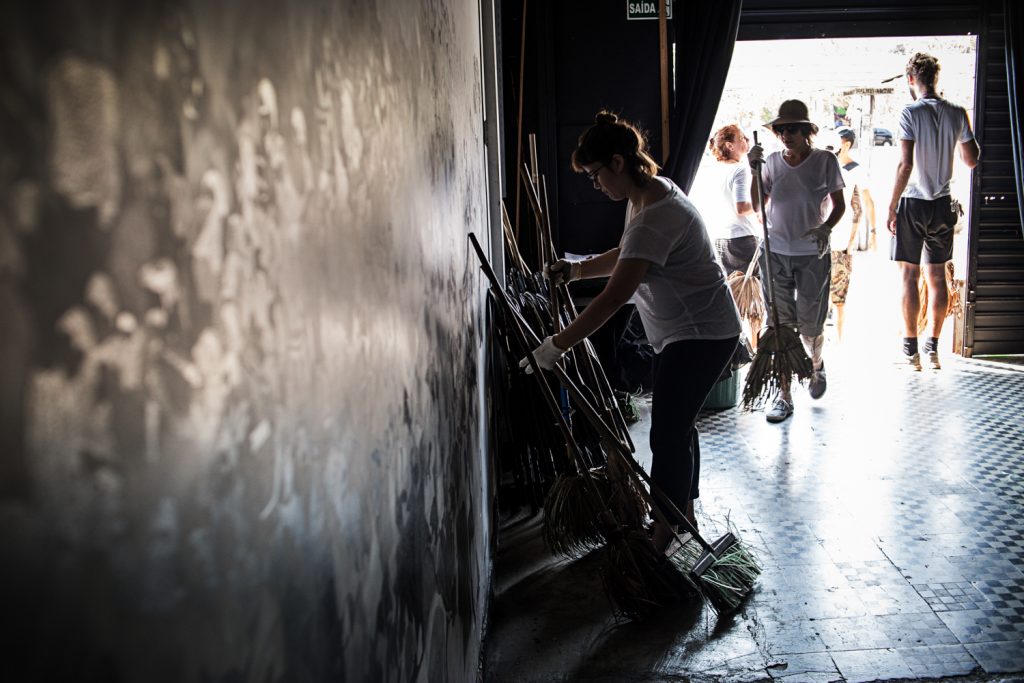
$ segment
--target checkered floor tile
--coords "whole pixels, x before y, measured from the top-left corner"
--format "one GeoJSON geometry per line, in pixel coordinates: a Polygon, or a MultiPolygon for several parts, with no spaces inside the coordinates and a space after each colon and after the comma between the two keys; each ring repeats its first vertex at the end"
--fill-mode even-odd
{"type": "MultiPolygon", "coordinates": [[[[707,607],[653,654],[651,633],[665,635],[663,625],[646,632],[640,624],[613,631],[588,630],[570,621],[561,629],[558,610],[572,611],[557,600],[572,591],[545,590],[543,605],[525,603],[522,590],[515,594],[518,609],[543,610],[546,628],[557,635],[564,658],[536,658],[530,650],[488,660],[488,670],[529,680],[559,680],[565,671],[590,671],[606,645],[614,644],[616,670],[647,671],[657,662],[653,678],[687,677],[694,654],[723,680],[786,680],[800,683],[928,678],[1024,672],[1024,410],[1024,374],[949,357],[941,372],[900,373],[887,366],[851,362],[829,355],[829,391],[821,401],[809,401],[805,389],[796,389],[794,417],[778,425],[766,423],[763,413],[728,410],[703,413],[698,422],[701,438],[701,497],[696,506],[703,530],[722,529],[726,513],[764,566],[754,592],[734,616],[717,616],[707,607]]],[[[631,429],[639,461],[649,468],[648,416],[631,429]]],[[[503,623],[493,623],[490,638],[502,638],[503,623]]],[[[506,617],[513,606],[493,612],[506,617]]]]}
{"type": "Polygon", "coordinates": [[[1015,673],[1024,672],[1024,640],[1012,640],[1010,641],[999,641],[971,644],[964,646],[968,651],[987,673],[993,674],[1000,673],[1015,673]]]}
{"type": "Polygon", "coordinates": [[[938,616],[962,644],[999,641],[1017,641],[1024,640],[1024,622],[1016,611],[991,608],[983,608],[976,610],[968,610],[945,612],[939,612],[938,616]]]}
{"type": "Polygon", "coordinates": [[[912,586],[925,601],[934,612],[974,610],[989,606],[985,597],[969,581],[927,584],[916,584],[912,586]]]}

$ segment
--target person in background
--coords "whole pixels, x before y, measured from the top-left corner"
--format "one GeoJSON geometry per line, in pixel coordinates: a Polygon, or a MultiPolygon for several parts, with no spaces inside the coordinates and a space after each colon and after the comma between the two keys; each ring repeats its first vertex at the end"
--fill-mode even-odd
{"type": "MultiPolygon", "coordinates": [[[[844,186],[837,158],[833,152],[815,148],[812,141],[819,128],[810,121],[807,106],[799,100],[787,100],[780,105],[777,117],[765,124],[780,140],[785,148],[764,158],[763,147],[755,145],[748,154],[750,164],[761,168],[764,197],[758,196],[757,187],[751,196],[756,207],[764,200],[771,251],[771,264],[766,253],[761,256],[762,281],[768,301],[769,274],[774,284],[774,301],[781,324],[796,327],[812,361],[814,371],[808,387],[810,396],[816,400],[825,393],[827,386],[823,356],[824,335],[823,331],[828,309],[831,274],[830,234],[845,212],[844,186]]],[[[790,381],[784,381],[779,396],[766,414],[768,422],[782,422],[794,413],[790,381]]]]}
{"type": "Polygon", "coordinates": [[[842,176],[845,184],[844,195],[851,210],[852,218],[849,231],[839,230],[833,232],[831,257],[832,263],[830,294],[831,303],[834,310],[837,336],[841,340],[843,332],[846,299],[852,274],[853,260],[852,253],[856,247],[860,229],[860,219],[865,214],[863,207],[867,208],[867,221],[872,233],[874,232],[874,203],[870,191],[865,184],[865,168],[851,156],[850,151],[856,141],[856,134],[851,128],[841,127],[835,130],[839,141],[837,153],[842,176]]]}
{"type": "Polygon", "coordinates": [[[899,263],[902,271],[902,310],[904,329],[902,349],[905,361],[913,370],[920,371],[922,366],[918,344],[918,318],[921,306],[917,283],[923,269],[927,284],[930,313],[927,334],[922,350],[928,357],[930,368],[941,369],[937,346],[949,302],[944,264],[952,258],[954,229],[957,219],[950,192],[954,152],[958,147],[961,160],[972,170],[979,162],[980,152],[965,109],[940,97],[936,90],[940,66],[935,56],[918,52],[908,60],[905,73],[913,102],[902,109],[898,133],[901,149],[889,211],[888,228],[893,236],[891,258],[899,263]]]}
{"type": "Polygon", "coordinates": [[[838,158],[847,187],[845,192],[851,212],[852,226],[850,243],[847,250],[852,251],[855,247],[859,250],[872,249],[875,243],[876,221],[875,204],[869,186],[866,167],[852,157],[851,150],[856,144],[856,133],[852,128],[844,126],[836,129],[840,142],[838,158]],[[860,222],[863,217],[868,234],[867,245],[858,244],[860,222]]]}
{"type": "MultiPolygon", "coordinates": [[[[647,151],[645,138],[635,126],[604,110],[596,115],[595,124],[583,133],[572,156],[572,167],[612,200],[627,202],[624,232],[618,247],[582,262],[557,261],[546,269],[552,282],[610,276],[605,287],[568,327],[547,338],[532,352],[539,366],[550,370],[566,351],[596,331],[632,297],[655,356],[650,439],[652,454],[651,480],[694,525],[693,501],[699,496],[700,446],[695,419],[737,346],[741,329],[737,311],[701,216],[684,192],[669,179],[657,175],[658,167],[647,151]]],[[[656,522],[652,529],[652,543],[663,551],[672,540],[673,528],[656,522]]]]}
{"type": "MultiPolygon", "coordinates": [[[[727,278],[735,272],[746,273],[758,253],[760,227],[751,199],[751,170],[745,159],[750,140],[735,123],[719,128],[709,140],[708,147],[717,163],[701,170],[706,176],[700,181],[700,189],[695,189],[690,193],[705,220],[717,254],[727,278]]],[[[755,349],[761,321],[754,319],[749,321],[748,337],[755,349]]],[[[758,275],[758,265],[753,263],[752,276],[758,275]]]]}

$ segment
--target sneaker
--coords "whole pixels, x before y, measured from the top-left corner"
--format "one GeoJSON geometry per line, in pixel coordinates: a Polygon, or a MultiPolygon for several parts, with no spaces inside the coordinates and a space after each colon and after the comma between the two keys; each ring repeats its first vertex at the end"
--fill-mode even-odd
{"type": "Polygon", "coordinates": [[[915,353],[913,354],[904,356],[905,360],[905,364],[915,371],[922,371],[922,366],[920,360],[920,353],[915,353]]]}
{"type": "MultiPolygon", "coordinates": [[[[941,365],[939,360],[939,356],[937,351],[933,351],[928,353],[928,358],[931,369],[937,370],[941,370],[941,365]]],[[[917,368],[920,369],[920,367],[917,368]]]]}
{"type": "Polygon", "coordinates": [[[821,367],[813,372],[808,388],[811,399],[819,399],[825,393],[827,386],[826,374],[823,362],[821,367]]]}
{"type": "Polygon", "coordinates": [[[766,421],[773,423],[778,423],[783,421],[790,417],[793,413],[793,406],[792,402],[780,397],[774,403],[772,407],[766,414],[766,421]]]}

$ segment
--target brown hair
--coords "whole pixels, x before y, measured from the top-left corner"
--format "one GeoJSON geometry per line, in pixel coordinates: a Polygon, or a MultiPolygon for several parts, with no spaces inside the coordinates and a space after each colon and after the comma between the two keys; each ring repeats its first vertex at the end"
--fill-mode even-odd
{"type": "Polygon", "coordinates": [[[934,88],[940,70],[940,66],[937,58],[929,54],[920,52],[914,54],[907,63],[906,70],[906,74],[912,76],[929,90],[934,88]]]}
{"type": "Polygon", "coordinates": [[[735,142],[740,138],[744,137],[744,133],[737,124],[729,124],[717,130],[709,140],[708,147],[717,161],[724,161],[731,158],[726,147],[726,143],[735,142]]]}
{"type": "Polygon", "coordinates": [[[595,117],[595,123],[581,135],[571,158],[572,168],[577,172],[583,172],[585,164],[600,163],[609,163],[614,155],[621,155],[632,180],[639,186],[647,185],[658,170],[658,166],[648,152],[646,138],[643,132],[633,124],[620,118],[614,113],[602,110],[595,117]]]}

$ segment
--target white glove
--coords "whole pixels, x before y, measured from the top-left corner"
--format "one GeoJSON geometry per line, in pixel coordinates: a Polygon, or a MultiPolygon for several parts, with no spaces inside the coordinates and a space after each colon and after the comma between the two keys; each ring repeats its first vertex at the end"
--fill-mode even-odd
{"type": "MultiPolygon", "coordinates": [[[[548,370],[552,370],[556,362],[564,355],[566,350],[560,348],[556,346],[553,340],[553,336],[548,336],[543,341],[532,353],[539,367],[548,370]]],[[[519,361],[519,368],[524,368],[527,374],[532,374],[533,370],[529,362],[529,358],[525,357],[519,361]]]]}
{"type": "Polygon", "coordinates": [[[802,235],[803,238],[815,240],[818,251],[818,258],[821,259],[830,251],[830,237],[832,228],[824,224],[814,228],[810,229],[802,235]]]}
{"type": "Polygon", "coordinates": [[[764,149],[760,144],[756,144],[749,148],[747,156],[750,167],[756,168],[764,163],[764,149]]]}
{"type": "Polygon", "coordinates": [[[564,259],[560,259],[548,265],[547,265],[544,271],[544,276],[556,285],[560,283],[567,283],[581,279],[582,262],[571,262],[564,259]]]}

